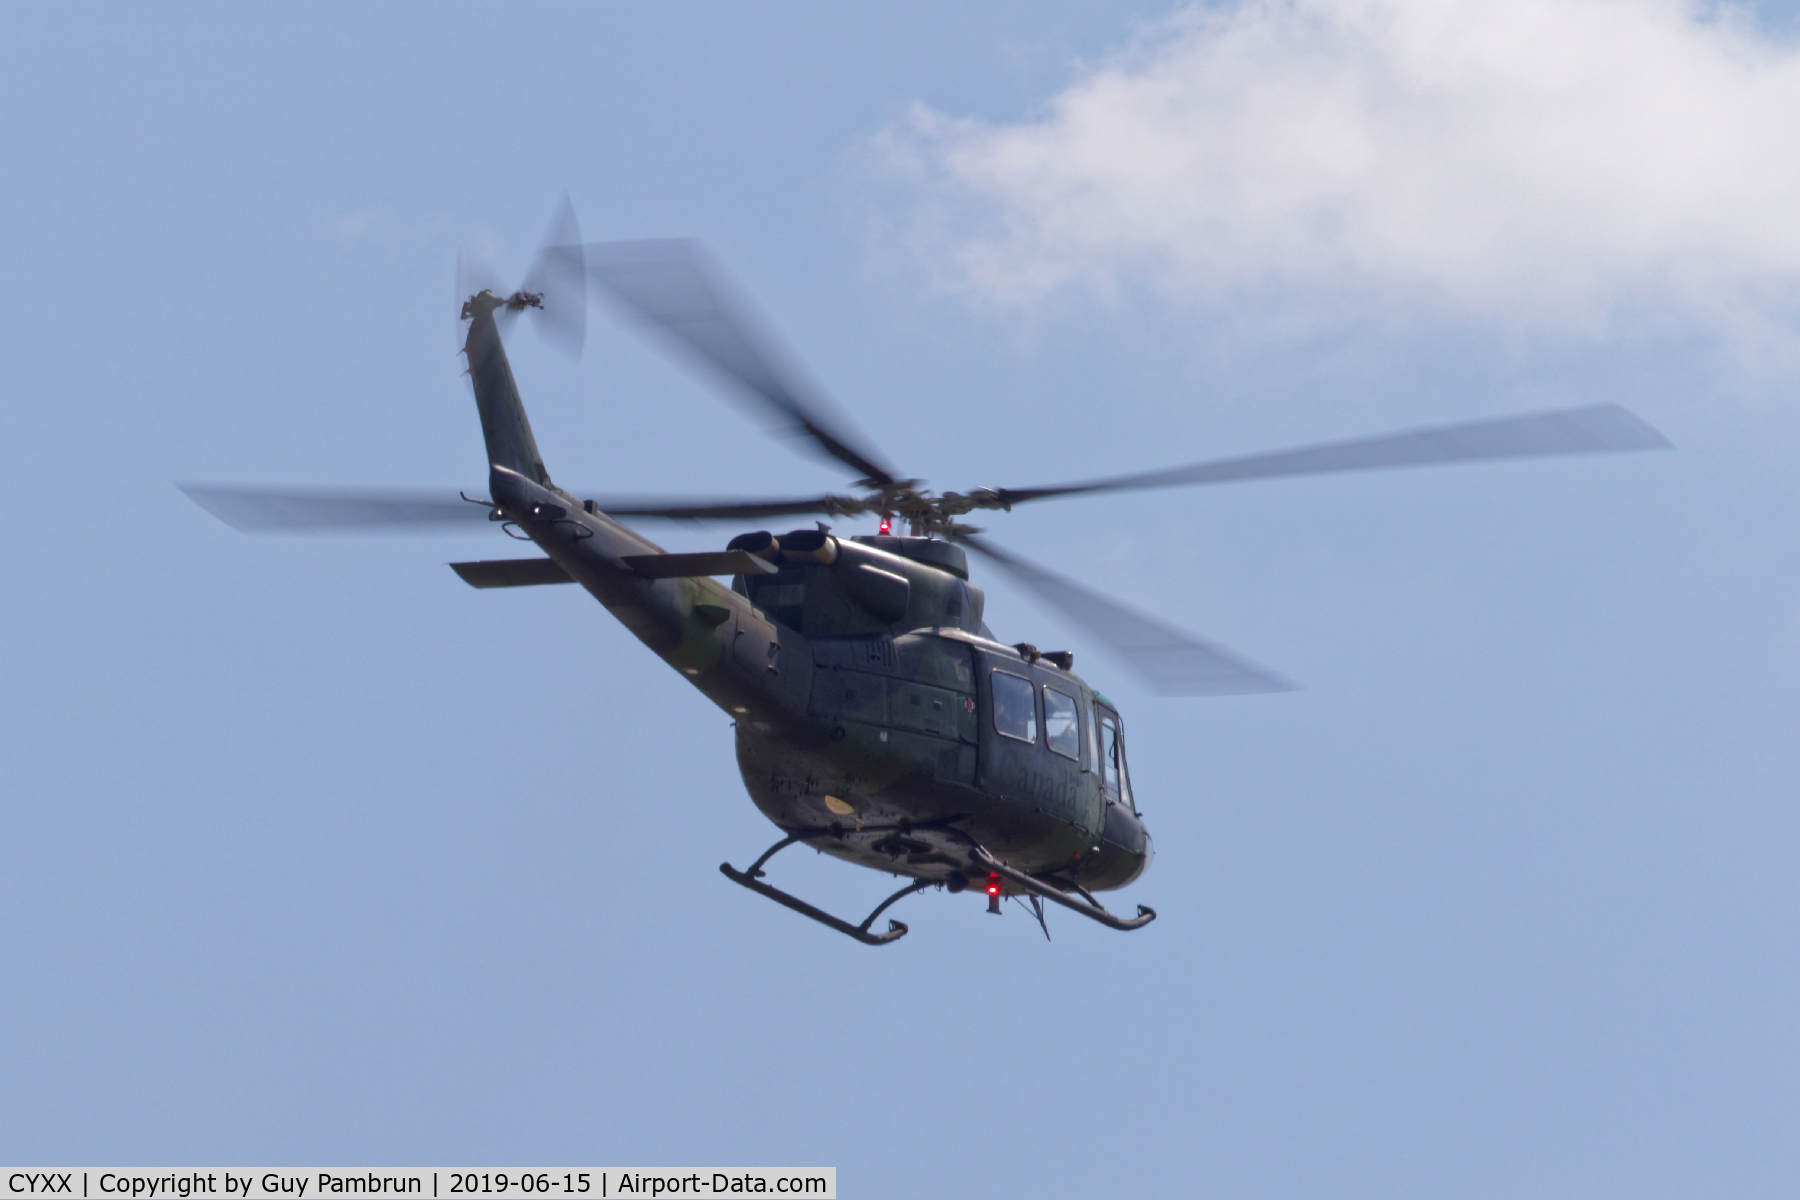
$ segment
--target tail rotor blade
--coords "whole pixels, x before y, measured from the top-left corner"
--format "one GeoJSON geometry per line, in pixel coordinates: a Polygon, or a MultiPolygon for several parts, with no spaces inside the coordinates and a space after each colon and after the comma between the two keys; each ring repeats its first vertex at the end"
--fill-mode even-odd
{"type": "Polygon", "coordinates": [[[466,251],[459,249],[457,257],[457,305],[459,312],[463,303],[485,289],[501,296],[507,294],[499,279],[498,273],[488,263],[466,251]]]}
{"type": "Polygon", "coordinates": [[[1219,646],[1207,643],[1051,572],[983,540],[966,535],[958,540],[991,560],[1045,601],[1110,647],[1157,691],[1166,695],[1216,696],[1264,693],[1294,690],[1293,684],[1219,646]]]}
{"type": "Polygon", "coordinates": [[[522,291],[542,295],[542,310],[534,315],[539,334],[556,349],[578,359],[584,346],[587,321],[587,283],[585,257],[579,225],[569,196],[565,191],[541,247],[522,287],[522,291]]]}
{"type": "Polygon", "coordinates": [[[463,318],[464,305],[474,296],[485,290],[492,291],[497,295],[503,294],[497,275],[487,263],[459,248],[457,257],[454,304],[452,310],[456,315],[456,346],[459,351],[463,348],[468,326],[463,318]]]}

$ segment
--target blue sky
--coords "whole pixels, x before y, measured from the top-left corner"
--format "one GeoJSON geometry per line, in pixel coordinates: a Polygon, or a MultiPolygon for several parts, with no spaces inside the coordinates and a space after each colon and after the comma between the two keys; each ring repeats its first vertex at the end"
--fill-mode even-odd
{"type": "MultiPolygon", "coordinates": [[[[1197,1194],[1227,1196],[1782,1196],[1796,1187],[1800,716],[1799,446],[1793,12],[1573,0],[1484,26],[1479,6],[1339,1],[1221,8],[1169,24],[1165,4],[716,7],[19,10],[0,49],[4,340],[11,390],[0,416],[13,481],[0,641],[0,1152],[39,1163],[837,1165],[845,1195],[1197,1194]],[[565,186],[590,237],[703,236],[842,405],[904,469],[945,488],[1042,483],[1564,403],[1624,402],[1675,441],[1677,453],[1399,473],[1040,505],[990,523],[1004,544],[1283,671],[1305,690],[1237,700],[1164,700],[1002,578],[983,578],[1000,635],[1076,650],[1078,670],[1121,704],[1158,861],[1129,893],[1162,915],[1141,934],[985,915],[969,897],[909,899],[904,943],[867,951],[729,886],[716,872],[776,836],[740,789],[726,720],[572,589],[477,594],[442,564],[514,551],[495,538],[244,538],[188,503],[171,481],[480,486],[485,464],[455,349],[454,260],[461,246],[517,277],[565,186]]],[[[583,490],[784,493],[843,485],[625,332],[599,320],[577,365],[518,335],[512,361],[552,473],[583,490]]],[[[785,878],[843,911],[887,894],[875,875],[796,858],[785,878]]],[[[672,549],[714,548],[736,528],[657,531],[672,549]]]]}

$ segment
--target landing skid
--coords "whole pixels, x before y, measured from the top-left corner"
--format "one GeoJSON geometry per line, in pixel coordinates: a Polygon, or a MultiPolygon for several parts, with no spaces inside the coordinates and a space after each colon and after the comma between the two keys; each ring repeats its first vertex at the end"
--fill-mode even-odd
{"type": "Polygon", "coordinates": [[[1155,910],[1140,904],[1136,918],[1121,918],[1109,912],[1086,889],[1076,885],[1068,885],[1084,899],[1073,899],[1057,886],[1013,868],[997,859],[982,846],[970,840],[970,860],[976,870],[1001,877],[1033,896],[1051,901],[1113,929],[1128,931],[1141,928],[1157,918],[1155,910]]]}
{"type": "MultiPolygon", "coordinates": [[[[723,862],[719,869],[730,880],[866,945],[885,945],[897,940],[909,931],[904,923],[890,919],[886,933],[870,933],[873,922],[888,908],[908,895],[942,883],[938,880],[920,879],[897,891],[876,907],[860,925],[853,925],[763,881],[763,866],[780,850],[801,841],[837,835],[832,829],[802,829],[775,843],[743,873],[723,862]]],[[[968,847],[970,864],[976,874],[1005,879],[1030,897],[1041,925],[1043,921],[1041,901],[1046,899],[1110,928],[1125,931],[1139,929],[1156,919],[1155,910],[1140,904],[1136,918],[1122,918],[1109,912],[1088,890],[1076,884],[1055,884],[1009,866],[964,833],[946,828],[968,847]],[[1079,894],[1079,901],[1066,894],[1069,889],[1079,894]]]]}
{"type": "Polygon", "coordinates": [[[785,838],[770,848],[745,872],[739,872],[728,863],[721,863],[720,870],[729,879],[866,945],[885,945],[897,940],[908,932],[908,925],[890,918],[888,931],[878,934],[871,933],[869,929],[880,914],[904,897],[937,884],[936,880],[919,880],[899,890],[878,905],[860,925],[853,925],[802,900],[761,881],[765,873],[761,868],[777,852],[796,842],[830,834],[830,830],[803,830],[785,838]]]}

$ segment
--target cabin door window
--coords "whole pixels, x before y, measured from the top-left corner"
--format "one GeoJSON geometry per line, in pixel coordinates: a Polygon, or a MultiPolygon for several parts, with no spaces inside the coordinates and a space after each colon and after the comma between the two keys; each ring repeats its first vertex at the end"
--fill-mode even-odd
{"type": "Polygon", "coordinates": [[[1037,716],[1034,689],[1029,680],[996,670],[991,674],[994,729],[1001,735],[1027,742],[1036,742],[1037,716]]]}
{"type": "Polygon", "coordinates": [[[1043,693],[1046,744],[1052,752],[1079,762],[1081,754],[1081,737],[1078,705],[1074,698],[1052,687],[1044,686],[1043,693]]]}

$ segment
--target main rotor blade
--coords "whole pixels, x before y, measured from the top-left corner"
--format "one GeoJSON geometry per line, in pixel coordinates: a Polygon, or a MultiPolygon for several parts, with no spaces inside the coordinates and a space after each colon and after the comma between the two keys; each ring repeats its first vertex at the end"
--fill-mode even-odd
{"type": "Polygon", "coordinates": [[[585,261],[579,225],[569,196],[566,191],[522,287],[522,291],[542,295],[542,309],[535,314],[538,332],[547,342],[576,358],[580,356],[585,342],[587,307],[587,289],[585,261]]]}
{"type": "Polygon", "coordinates": [[[1421,466],[1446,463],[1670,448],[1670,443],[1652,427],[1619,405],[1606,404],[1423,428],[1390,435],[1326,443],[1302,448],[1200,463],[1187,466],[1048,487],[994,490],[1004,505],[1065,495],[1209,484],[1268,478],[1421,466]]]}
{"type": "Polygon", "coordinates": [[[869,510],[869,505],[857,498],[826,495],[821,497],[765,500],[722,498],[656,498],[596,497],[593,502],[601,512],[613,517],[653,518],[676,520],[719,520],[752,519],[788,515],[806,515],[857,516],[869,510]]]}
{"type": "Polygon", "coordinates": [[[759,328],[746,305],[734,297],[697,242],[689,240],[650,240],[591,244],[585,248],[588,276],[642,323],[728,381],[757,406],[781,416],[784,424],[807,435],[826,453],[879,485],[894,483],[898,475],[862,446],[862,438],[816,389],[805,384],[776,347],[775,338],[759,328]]]}
{"type": "Polygon", "coordinates": [[[1158,691],[1166,695],[1239,695],[1294,690],[1294,685],[1222,648],[1200,640],[979,539],[965,535],[959,541],[986,556],[1114,650],[1158,691]]]}
{"type": "Polygon", "coordinates": [[[397,530],[419,532],[465,532],[486,519],[490,510],[482,504],[466,502],[444,490],[277,488],[176,484],[192,500],[230,526],[244,532],[301,532],[310,531],[373,532],[397,530]]]}
{"type": "MultiPolygon", "coordinates": [[[[491,509],[440,490],[236,487],[193,484],[176,484],[189,498],[232,527],[245,532],[464,532],[487,519],[491,509]]],[[[608,516],[678,520],[746,520],[785,515],[859,516],[868,506],[858,498],[829,496],[762,500],[733,498],[593,496],[595,507],[608,516]]]]}

